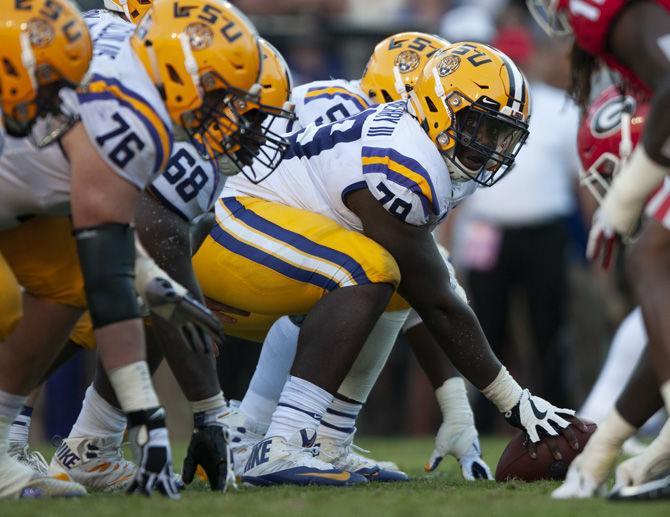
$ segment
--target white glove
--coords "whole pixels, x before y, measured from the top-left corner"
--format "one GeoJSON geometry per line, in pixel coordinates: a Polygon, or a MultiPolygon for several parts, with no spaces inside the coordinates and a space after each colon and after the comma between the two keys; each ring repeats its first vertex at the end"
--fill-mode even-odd
{"type": "Polygon", "coordinates": [[[128,489],[128,493],[140,493],[149,497],[154,490],[158,490],[161,494],[171,499],[179,499],[180,495],[173,470],[171,451],[165,420],[165,413],[162,407],[133,412],[128,414],[129,434],[133,448],[136,452],[136,458],[139,458],[137,470],[133,481],[128,489]]]}
{"type": "Polygon", "coordinates": [[[555,499],[567,499],[576,498],[580,499],[598,496],[604,496],[607,490],[606,479],[599,480],[592,476],[591,472],[584,468],[584,454],[582,453],[576,457],[570,465],[565,480],[561,486],[552,492],[551,497],[555,499]]]}
{"type": "Polygon", "coordinates": [[[642,453],[629,459],[620,464],[616,470],[614,491],[626,486],[633,486],[645,483],[653,479],[670,470],[670,452],[666,451],[657,451],[649,448],[642,453]]]}
{"type": "Polygon", "coordinates": [[[562,429],[567,428],[571,423],[563,417],[574,416],[575,410],[558,408],[541,398],[531,394],[528,389],[524,389],[518,402],[511,410],[505,413],[506,420],[512,425],[525,431],[532,443],[536,443],[540,441],[540,432],[543,432],[550,436],[558,436],[558,429],[562,429]]]}
{"type": "Polygon", "coordinates": [[[621,242],[621,235],[617,233],[607,220],[607,218],[602,208],[596,210],[593,216],[591,228],[589,233],[586,254],[588,260],[593,261],[601,260],[602,267],[606,269],[610,266],[615,250],[621,242]]]}

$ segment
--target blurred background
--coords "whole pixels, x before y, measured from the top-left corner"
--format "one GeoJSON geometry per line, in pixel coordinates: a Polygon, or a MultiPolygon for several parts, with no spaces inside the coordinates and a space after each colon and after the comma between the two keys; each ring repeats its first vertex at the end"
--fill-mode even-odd
{"type": "MultiPolygon", "coordinates": [[[[567,57],[569,43],[548,39],[531,20],[523,0],[238,0],[233,2],[252,18],[260,33],[286,56],[296,84],[328,78],[359,79],[375,44],[393,33],[413,30],[438,34],[451,41],[473,40],[493,44],[514,59],[530,80],[533,103],[531,136],[519,156],[516,168],[492,189],[482,189],[459,207],[440,230],[440,239],[451,251],[461,280],[497,354],[524,386],[560,405],[579,408],[603,363],[615,327],[632,306],[620,265],[608,274],[586,263],[584,257],[585,239],[595,203],[579,189],[576,144],[578,112],[565,93],[569,77],[567,57]]],[[[401,337],[360,419],[360,432],[377,435],[404,434],[419,435],[435,433],[442,419],[431,387],[401,337]]],[[[93,354],[81,354],[50,379],[36,412],[34,439],[50,439],[57,435],[66,436],[78,412],[94,363],[93,354]]],[[[220,369],[225,393],[230,398],[241,398],[254,368],[260,345],[229,341],[224,348],[220,369]]],[[[166,403],[172,436],[185,437],[192,427],[188,407],[168,369],[162,366],[156,378],[161,400],[166,403]]],[[[473,392],[473,402],[479,429],[483,434],[510,432],[493,407],[473,392]]],[[[79,0],[84,9],[101,7],[102,0],[79,0]]]]}

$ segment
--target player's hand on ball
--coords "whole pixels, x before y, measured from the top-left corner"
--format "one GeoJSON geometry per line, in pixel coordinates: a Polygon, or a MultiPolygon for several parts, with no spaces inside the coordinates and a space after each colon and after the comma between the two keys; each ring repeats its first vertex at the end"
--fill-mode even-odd
{"type": "Polygon", "coordinates": [[[148,283],[146,290],[145,299],[152,313],[156,314],[176,326],[194,352],[211,353],[213,343],[221,343],[223,339],[223,328],[218,318],[202,303],[197,300],[182,286],[176,282],[161,277],[157,277],[148,283]]]}
{"type": "Polygon", "coordinates": [[[171,451],[165,420],[165,410],[161,407],[151,409],[133,412],[128,414],[128,422],[131,444],[138,459],[138,467],[133,481],[128,489],[128,493],[139,493],[149,497],[154,490],[171,499],[180,499],[173,469],[171,451]]]}
{"type": "Polygon", "coordinates": [[[517,405],[505,414],[506,420],[512,425],[524,431],[530,441],[528,448],[531,458],[535,456],[535,446],[542,438],[547,437],[546,442],[556,459],[561,459],[561,454],[557,445],[551,438],[563,434],[570,445],[574,450],[578,450],[580,446],[578,439],[570,427],[571,424],[578,425],[582,430],[586,430],[586,425],[574,417],[574,410],[558,408],[541,398],[533,395],[525,388],[517,405]]]}
{"type": "Polygon", "coordinates": [[[189,484],[193,481],[198,465],[204,470],[212,491],[224,491],[229,486],[236,487],[232,457],[229,446],[228,430],[222,426],[212,425],[195,431],[191,439],[183,465],[182,476],[184,483],[189,484]]]}

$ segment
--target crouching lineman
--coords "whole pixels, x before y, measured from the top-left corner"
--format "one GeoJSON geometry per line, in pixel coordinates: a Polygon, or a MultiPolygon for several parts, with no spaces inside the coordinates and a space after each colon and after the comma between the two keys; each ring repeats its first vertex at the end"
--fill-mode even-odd
{"type": "MultiPolygon", "coordinates": [[[[653,414],[663,406],[649,352],[645,349],[641,354],[634,369],[616,402],[582,452],[571,464],[564,483],[551,494],[555,498],[587,498],[607,493],[607,480],[626,440],[632,437],[653,414]]],[[[582,180],[600,204],[608,191],[612,180],[619,172],[623,163],[630,155],[639,142],[649,110],[649,102],[622,93],[619,87],[611,87],[603,92],[592,104],[582,122],[578,136],[578,145],[582,167],[582,180]]],[[[658,437],[650,446],[637,455],[617,466],[614,494],[625,493],[627,485],[637,485],[648,482],[668,469],[670,465],[670,449],[667,445],[670,435],[670,424],[666,423],[658,437]]],[[[641,320],[639,324],[629,323],[636,330],[628,333],[628,339],[647,341],[641,320]]]]}
{"type": "MultiPolygon", "coordinates": [[[[139,236],[158,264],[196,296],[202,298],[191,265],[190,223],[209,211],[218,198],[225,179],[214,162],[201,158],[191,144],[181,142],[176,144],[166,172],[154,181],[144,195],[136,216],[139,236]]],[[[233,471],[228,471],[227,448],[222,417],[228,411],[218,380],[214,356],[210,354],[192,354],[177,334],[161,321],[153,321],[146,336],[156,339],[193,410],[195,431],[191,439],[182,475],[185,482],[190,483],[198,465],[203,466],[212,489],[223,490],[233,471]]],[[[49,473],[55,476],[66,476],[80,482],[88,489],[109,491],[122,489],[130,483],[135,466],[122,457],[119,448],[125,426],[125,417],[116,407],[116,402],[100,372],[96,372],[93,385],[89,387],[79,416],[69,435],[63,442],[51,461],[49,473]],[[95,454],[82,454],[95,447],[95,454]]],[[[286,105],[290,94],[291,82],[287,67],[281,55],[266,41],[258,39],[263,62],[258,82],[262,87],[259,105],[253,108],[269,116],[292,117],[286,105]]],[[[248,149],[255,142],[272,140],[278,144],[282,142],[267,137],[253,126],[247,124],[242,142],[248,149]]]]}
{"type": "MultiPolygon", "coordinates": [[[[41,15],[32,40],[5,29],[12,24],[3,24],[3,40],[13,37],[23,42],[22,52],[2,55],[15,69],[34,69],[37,78],[54,81],[57,88],[48,89],[48,103],[38,102],[37,107],[48,110],[46,120],[31,129],[37,147],[16,139],[13,154],[8,143],[0,171],[3,178],[0,227],[15,234],[3,240],[2,253],[26,291],[23,317],[0,348],[4,419],[13,419],[26,396],[44,374],[84,307],[81,278],[71,273],[79,261],[101,358],[133,436],[142,456],[130,490],[149,494],[155,489],[171,497],[177,497],[164,414],[153,389],[144,356],[143,327],[135,292],[136,288],[153,312],[177,324],[195,345],[209,333],[217,337],[221,329],[213,315],[155,265],[144,252],[135,258],[135,238],[131,224],[141,190],[165,169],[172,150],[172,123],[183,131],[201,151],[215,160],[225,154],[222,143],[225,112],[237,113],[230,103],[258,98],[247,93],[257,78],[259,63],[255,30],[227,3],[190,2],[187,10],[164,0],[157,2],[134,34],[132,25],[100,15],[88,20],[95,52],[85,84],[80,89],[61,88],[62,105],[58,110],[59,64],[77,52],[64,52],[61,45],[74,44],[79,27],[82,38],[88,34],[78,15],[79,24],[50,24],[72,8],[63,3],[37,1],[30,6],[41,15]],[[67,214],[71,204],[76,246],[65,226],[33,225],[22,233],[20,222],[38,214],[67,214]],[[240,62],[256,57],[255,73],[240,62]],[[69,283],[53,271],[64,266],[69,283]],[[26,260],[26,241],[34,246],[26,260]],[[41,147],[58,139],[61,146],[41,147]],[[28,59],[33,48],[37,62],[28,59]],[[25,59],[25,64],[15,60],[18,55],[25,59]],[[59,41],[49,37],[57,32],[59,41]],[[50,274],[35,274],[42,269],[50,274]]],[[[22,492],[30,475],[27,470],[2,469],[1,492],[8,495],[22,492]]],[[[14,116],[24,115],[27,104],[2,104],[9,134],[27,133],[32,125],[15,123],[14,116]]],[[[22,4],[4,16],[21,21],[34,15],[22,4]]],[[[28,74],[22,76],[29,85],[36,80],[28,74]]]]}
{"type": "MultiPolygon", "coordinates": [[[[466,479],[491,478],[490,471],[482,459],[472,413],[462,379],[450,371],[443,351],[436,345],[415,313],[409,317],[406,307],[384,312],[376,324],[351,370],[338,390],[319,427],[317,435],[321,458],[344,470],[363,474],[373,481],[395,481],[408,479],[393,463],[375,461],[358,453],[353,445],[357,417],[387,359],[402,326],[415,351],[428,351],[416,355],[430,376],[445,419],[436,439],[436,447],[426,470],[433,470],[446,454],[454,454],[466,479]]],[[[294,131],[313,123],[319,125],[340,120],[377,104],[406,98],[426,62],[439,50],[449,45],[447,41],[429,34],[409,32],[396,34],[382,41],[376,46],[360,81],[331,80],[309,83],[295,88],[292,100],[296,107],[296,122],[287,124],[294,131]]],[[[230,415],[236,471],[241,476],[253,445],[262,439],[268,427],[293,360],[297,346],[299,327],[288,317],[281,317],[271,328],[264,342],[258,365],[239,409],[239,417],[232,411],[230,415]]],[[[452,286],[466,302],[465,293],[450,270],[452,286]]],[[[471,192],[478,184],[466,181],[464,192],[471,192]]],[[[454,205],[463,195],[453,197],[454,205]]],[[[440,252],[448,258],[447,251],[441,248],[440,252]]]]}
{"type": "Polygon", "coordinates": [[[253,313],[232,326],[253,328],[280,315],[306,315],[302,324],[295,360],[264,440],[255,445],[245,466],[244,482],[255,485],[290,483],[344,485],[367,482],[366,477],[339,469],[315,456],[316,429],[375,324],[397,289],[427,324],[456,367],[504,413],[509,422],[525,430],[533,442],[563,433],[576,449],[578,445],[568,419],[574,411],[558,409],[520,387],[492,353],[473,314],[449,286],[449,275],[430,230],[449,214],[454,187],[469,180],[490,187],[508,170],[527,136],[528,92],[523,76],[507,57],[488,46],[462,42],[435,54],[426,64],[408,100],[381,105],[343,120],[322,126],[311,125],[289,136],[289,148],[275,173],[258,186],[240,177],[229,180],[216,207],[217,224],[194,258],[194,267],[206,296],[253,313]]]}

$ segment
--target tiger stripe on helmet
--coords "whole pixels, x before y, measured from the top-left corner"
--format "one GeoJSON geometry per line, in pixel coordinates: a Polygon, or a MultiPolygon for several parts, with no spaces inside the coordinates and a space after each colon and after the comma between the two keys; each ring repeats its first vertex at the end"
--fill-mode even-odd
{"type": "Polygon", "coordinates": [[[527,96],[526,93],[527,89],[525,77],[513,61],[503,53],[492,47],[490,47],[500,58],[503,62],[509,79],[510,89],[507,105],[510,108],[515,111],[522,111],[525,105],[527,96]]]}

